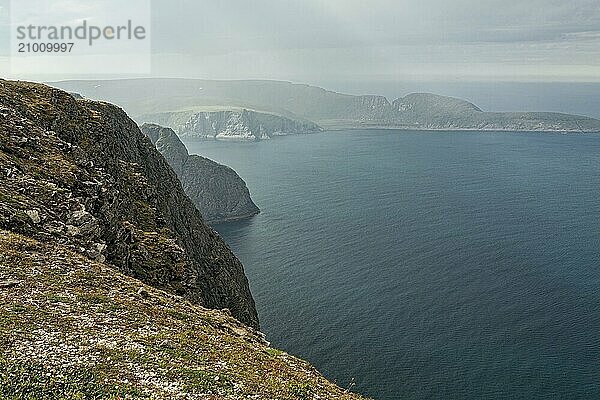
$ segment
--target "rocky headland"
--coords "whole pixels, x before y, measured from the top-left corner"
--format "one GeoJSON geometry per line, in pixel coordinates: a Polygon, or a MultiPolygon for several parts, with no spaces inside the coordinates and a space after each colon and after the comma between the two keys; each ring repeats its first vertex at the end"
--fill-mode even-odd
{"type": "Polygon", "coordinates": [[[197,155],[189,155],[186,147],[172,129],[153,124],[145,124],[141,126],[141,131],[146,134],[176,173],[186,193],[200,211],[206,222],[211,223],[217,223],[247,218],[255,215],[261,211],[253,202],[246,184],[233,169],[197,155]]]}
{"type": "Polygon", "coordinates": [[[0,399],[357,399],[361,398],[327,381],[310,365],[270,346],[258,329],[258,317],[242,265],[218,234],[209,227],[185,192],[174,170],[124,111],[110,104],[78,99],[68,93],[39,84],[0,80],[0,399]]]}

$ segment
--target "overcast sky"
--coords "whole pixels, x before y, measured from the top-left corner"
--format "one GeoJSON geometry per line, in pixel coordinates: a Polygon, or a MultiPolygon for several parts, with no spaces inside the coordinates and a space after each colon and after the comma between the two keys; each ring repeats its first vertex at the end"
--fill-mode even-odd
{"type": "MultiPolygon", "coordinates": [[[[156,76],[178,76],[217,79],[266,78],[306,82],[373,80],[388,81],[534,81],[577,82],[600,82],[600,0],[304,0],[152,0],[152,74],[156,76]]],[[[0,31],[4,39],[7,35],[7,0],[0,0],[0,13],[4,26],[0,31]]],[[[19,78],[6,67],[7,40],[2,46],[1,75],[19,78]]],[[[68,6],[69,0],[56,0],[55,12],[60,14],[63,6],[68,6]]],[[[54,79],[73,77],[55,75],[23,78],[54,79]]]]}

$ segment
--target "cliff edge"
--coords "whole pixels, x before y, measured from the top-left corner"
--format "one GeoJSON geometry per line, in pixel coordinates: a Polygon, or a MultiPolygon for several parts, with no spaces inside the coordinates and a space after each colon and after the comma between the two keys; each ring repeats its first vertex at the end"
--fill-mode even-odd
{"type": "Polygon", "coordinates": [[[258,319],[242,266],[216,233],[207,226],[178,181],[175,173],[150,141],[120,109],[109,104],[77,99],[62,91],[38,84],[0,80],[0,398],[7,399],[243,399],[358,399],[362,398],[327,381],[310,364],[270,347],[258,329],[258,319]]]}
{"type": "Polygon", "coordinates": [[[174,171],[132,120],[120,109],[110,104],[77,99],[62,91],[39,84],[1,80],[0,85],[0,166],[3,177],[0,181],[0,228],[26,235],[42,242],[52,242],[64,245],[93,260],[106,263],[127,274],[155,287],[178,294],[195,303],[210,308],[231,310],[232,315],[252,327],[258,328],[258,317],[242,265],[217,233],[206,225],[197,209],[186,195],[174,171]]]}
{"type": "Polygon", "coordinates": [[[112,399],[203,400],[276,399],[280,400],[331,399],[360,400],[360,396],[348,392],[329,382],[309,364],[286,353],[270,347],[261,334],[236,320],[227,312],[206,309],[177,296],[154,288],[114,270],[111,266],[93,261],[61,245],[41,242],[0,229],[0,399],[112,399]]]}

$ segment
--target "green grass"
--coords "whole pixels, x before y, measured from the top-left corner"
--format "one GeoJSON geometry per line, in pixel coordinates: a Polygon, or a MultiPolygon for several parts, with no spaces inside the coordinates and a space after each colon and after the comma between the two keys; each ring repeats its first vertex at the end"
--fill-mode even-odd
{"type": "Polygon", "coordinates": [[[139,398],[144,396],[138,390],[122,385],[118,387],[108,384],[99,383],[99,378],[93,369],[72,367],[59,369],[51,369],[38,363],[13,362],[0,357],[0,399],[9,400],[74,399],[80,400],[95,399],[118,399],[133,396],[139,398]]]}

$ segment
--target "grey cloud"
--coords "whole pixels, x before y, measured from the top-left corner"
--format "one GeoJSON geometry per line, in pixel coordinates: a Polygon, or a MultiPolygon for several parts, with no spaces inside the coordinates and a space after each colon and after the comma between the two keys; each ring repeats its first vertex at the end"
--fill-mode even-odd
{"type": "MultiPolygon", "coordinates": [[[[415,76],[419,78],[482,79],[530,79],[537,73],[541,79],[573,80],[600,79],[600,0],[302,0],[152,0],[152,43],[155,75],[227,79],[266,78],[313,82],[328,77],[350,80],[378,77],[392,80],[415,76]]],[[[56,6],[72,4],[73,0],[55,0],[56,6]]],[[[0,24],[0,32],[9,33],[5,25],[0,24]]],[[[0,0],[1,7],[9,0],[0,0]]],[[[0,43],[0,55],[5,53],[0,43]]]]}
{"type": "MultiPolygon", "coordinates": [[[[260,49],[357,47],[378,44],[396,45],[489,42],[518,42],[559,40],[567,35],[597,30],[600,19],[600,8],[597,0],[576,0],[567,2],[550,0],[517,1],[513,0],[452,0],[411,0],[400,1],[378,0],[366,1],[344,0],[308,0],[300,1],[270,0],[249,1],[241,0],[208,1],[200,2],[154,0],[154,7],[158,31],[178,30],[182,45],[191,45],[198,50],[214,52],[243,49],[247,50],[260,49]],[[172,26],[168,21],[178,21],[172,26]]],[[[160,52],[175,44],[158,40],[156,49],[160,52]]]]}

